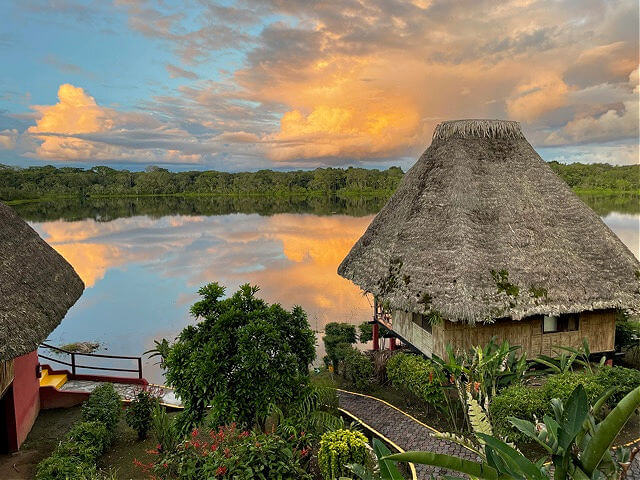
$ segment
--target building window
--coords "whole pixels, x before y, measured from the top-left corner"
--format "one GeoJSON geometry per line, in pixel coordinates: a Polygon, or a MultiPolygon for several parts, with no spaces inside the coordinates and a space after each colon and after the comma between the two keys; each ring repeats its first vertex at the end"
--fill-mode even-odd
{"type": "Polygon", "coordinates": [[[553,333],[562,332],[579,331],[579,314],[563,314],[557,316],[545,315],[543,319],[543,333],[553,333]]]}
{"type": "Polygon", "coordinates": [[[412,322],[419,326],[426,331],[431,334],[432,332],[432,325],[428,318],[427,318],[423,315],[418,314],[416,313],[412,313],[412,322]]]}

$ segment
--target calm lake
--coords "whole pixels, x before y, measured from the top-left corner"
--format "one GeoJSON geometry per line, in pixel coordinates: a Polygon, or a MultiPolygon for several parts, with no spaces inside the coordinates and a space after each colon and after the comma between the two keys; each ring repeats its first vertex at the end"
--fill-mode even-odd
{"type": "MultiPolygon", "coordinates": [[[[280,302],[286,309],[299,304],[307,311],[311,327],[320,333],[327,322],[337,321],[358,324],[371,317],[370,300],[353,284],[337,275],[337,266],[386,200],[374,198],[344,200],[333,198],[289,199],[252,197],[242,198],[206,198],[152,197],[146,198],[103,200],[70,200],[24,204],[14,207],[33,228],[72,264],[87,286],[84,294],[49,338],[50,344],[59,345],[79,341],[98,341],[102,346],[99,352],[127,355],[140,355],[154,345],[154,339],[173,339],[185,325],[195,321],[189,314],[189,307],[197,298],[198,287],[215,280],[226,287],[229,294],[246,282],[260,286],[262,298],[269,302],[280,302]]],[[[639,257],[640,206],[637,197],[583,197],[634,254],[639,257]]],[[[144,376],[152,382],[162,383],[162,374],[154,359],[144,359],[144,376]]]]}

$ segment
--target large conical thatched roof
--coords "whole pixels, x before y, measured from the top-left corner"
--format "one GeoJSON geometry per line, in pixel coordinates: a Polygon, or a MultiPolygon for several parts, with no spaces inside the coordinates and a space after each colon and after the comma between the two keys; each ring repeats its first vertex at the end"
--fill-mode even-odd
{"type": "Polygon", "coordinates": [[[11,359],[35,350],[58,325],[68,310],[82,294],[84,285],[72,267],[9,207],[0,202],[0,361],[11,359]]]}
{"type": "Polygon", "coordinates": [[[640,305],[640,265],[634,256],[594,212],[583,203],[540,157],[524,137],[517,122],[493,120],[462,120],[442,123],[436,127],[431,145],[407,173],[398,189],[339,266],[338,273],[389,303],[394,308],[435,315],[454,321],[483,321],[500,317],[520,318],[534,314],[553,314],[612,308],[638,309],[640,305]]]}

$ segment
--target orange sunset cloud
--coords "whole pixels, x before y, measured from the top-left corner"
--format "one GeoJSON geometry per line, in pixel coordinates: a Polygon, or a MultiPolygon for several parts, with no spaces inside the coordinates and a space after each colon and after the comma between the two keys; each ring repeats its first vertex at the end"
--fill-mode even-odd
{"type": "Polygon", "coordinates": [[[77,134],[100,132],[113,129],[115,112],[99,106],[94,99],[81,88],[68,84],[62,84],[58,90],[58,103],[50,106],[35,106],[31,107],[41,116],[36,120],[36,125],[28,128],[28,132],[34,135],[43,142],[37,147],[36,153],[43,158],[58,159],[80,159],[87,158],[98,153],[96,145],[73,136],[77,134]]]}

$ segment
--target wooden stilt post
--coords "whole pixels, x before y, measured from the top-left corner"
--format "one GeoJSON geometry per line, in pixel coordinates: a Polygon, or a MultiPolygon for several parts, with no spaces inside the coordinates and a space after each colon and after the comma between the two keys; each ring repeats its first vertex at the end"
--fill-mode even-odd
{"type": "Polygon", "coordinates": [[[373,319],[372,334],[373,350],[375,351],[379,350],[379,326],[377,322],[377,311],[378,309],[377,300],[374,296],[374,308],[373,319]]]}
{"type": "Polygon", "coordinates": [[[395,337],[391,337],[389,341],[389,349],[392,351],[396,349],[396,339],[395,337]]]}
{"type": "Polygon", "coordinates": [[[379,350],[379,326],[377,322],[373,324],[372,332],[373,350],[375,351],[379,350]]]}

